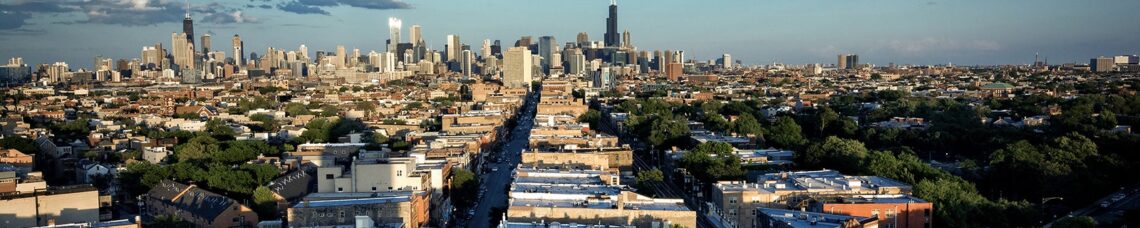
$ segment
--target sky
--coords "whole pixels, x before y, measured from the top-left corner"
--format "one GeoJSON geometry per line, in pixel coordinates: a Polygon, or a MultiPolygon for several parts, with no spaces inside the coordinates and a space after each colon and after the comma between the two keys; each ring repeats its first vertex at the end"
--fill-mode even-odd
{"type": "MultiPolygon", "coordinates": [[[[1035,52],[1055,63],[1087,62],[1092,57],[1140,53],[1140,1],[1130,0],[783,0],[619,0],[619,30],[630,30],[634,45],[640,50],[684,50],[688,59],[711,60],[727,53],[746,64],[834,64],[837,54],[858,54],[863,63],[986,65],[1032,63],[1035,52]]],[[[592,40],[602,40],[609,0],[190,0],[196,35],[212,33],[214,50],[230,50],[229,38],[238,33],[244,39],[246,53],[264,53],[268,47],[296,50],[303,43],[312,51],[334,51],[337,44],[363,51],[384,50],[389,16],[403,19],[403,40],[407,42],[410,25],[421,24],[427,44],[437,50],[442,50],[448,34],[456,34],[475,51],[485,38],[511,44],[521,36],[555,36],[559,42],[574,41],[578,32],[587,32],[592,40]]],[[[172,32],[179,32],[187,3],[176,0],[0,0],[0,58],[22,57],[30,64],[64,61],[76,68],[89,68],[97,55],[118,59],[139,58],[142,47],[160,43],[169,48],[172,32]]]]}

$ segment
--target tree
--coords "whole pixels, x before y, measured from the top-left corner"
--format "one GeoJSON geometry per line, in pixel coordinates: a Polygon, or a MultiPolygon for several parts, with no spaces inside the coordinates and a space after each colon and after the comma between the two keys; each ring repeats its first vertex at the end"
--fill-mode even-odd
{"type": "Polygon", "coordinates": [[[457,169],[453,174],[450,189],[452,200],[456,205],[469,206],[474,203],[476,193],[479,191],[479,180],[473,172],[462,169],[457,169]]]}
{"type": "Polygon", "coordinates": [[[753,115],[746,113],[741,113],[738,117],[732,124],[732,131],[738,134],[743,135],[754,137],[762,137],[763,133],[763,130],[759,122],[753,115]]]}
{"type": "Polygon", "coordinates": [[[212,154],[216,154],[220,151],[219,142],[213,138],[205,135],[201,135],[190,139],[187,143],[175,147],[174,155],[181,162],[205,162],[209,160],[212,154]]]}
{"type": "Polygon", "coordinates": [[[1053,223],[1053,227],[1068,228],[1093,228],[1097,226],[1097,222],[1092,218],[1088,216],[1077,216],[1075,217],[1065,217],[1060,219],[1053,223]]]}
{"type": "Polygon", "coordinates": [[[120,174],[120,180],[123,187],[130,195],[135,196],[145,193],[160,182],[170,176],[170,171],[160,166],[143,161],[144,162],[138,162],[127,165],[126,170],[120,174]]]}
{"type": "Polygon", "coordinates": [[[239,169],[249,172],[252,176],[258,185],[268,185],[280,172],[276,166],[268,164],[242,164],[239,169]]]}
{"type": "Polygon", "coordinates": [[[265,186],[259,186],[254,190],[252,195],[253,199],[253,209],[258,213],[258,217],[264,220],[274,219],[278,217],[278,213],[277,200],[272,191],[265,186]]]}
{"type": "Polygon", "coordinates": [[[265,114],[256,114],[249,116],[250,120],[260,122],[253,127],[259,128],[255,131],[272,131],[277,128],[277,124],[275,120],[272,116],[265,114]]]}
{"type": "Polygon", "coordinates": [[[863,143],[855,140],[844,139],[833,136],[829,136],[821,143],[817,143],[810,146],[803,152],[797,154],[797,160],[799,164],[806,167],[819,168],[829,168],[838,170],[844,172],[855,172],[861,169],[861,163],[868,153],[863,143]]]}
{"type": "Polygon", "coordinates": [[[21,152],[25,154],[32,155],[37,154],[38,150],[35,144],[34,140],[22,137],[11,136],[0,139],[0,148],[10,149],[14,149],[21,152]]]}
{"type": "Polygon", "coordinates": [[[227,192],[240,194],[242,196],[249,196],[252,192],[254,188],[258,186],[250,173],[240,170],[236,170],[232,169],[228,166],[217,164],[209,166],[208,176],[207,180],[209,187],[227,192]]]}
{"type": "Polygon", "coordinates": [[[784,117],[779,117],[773,125],[769,128],[768,133],[765,137],[772,146],[787,148],[791,148],[798,147],[805,143],[805,140],[800,126],[791,118],[786,116],[784,117]]]}
{"type": "Polygon", "coordinates": [[[229,165],[240,164],[255,159],[260,155],[274,155],[278,154],[278,150],[263,141],[251,140],[242,140],[240,141],[233,141],[225,143],[226,148],[211,155],[214,161],[229,165]]]}
{"type": "Polygon", "coordinates": [[[600,127],[601,113],[597,110],[591,109],[577,117],[578,122],[589,123],[590,127],[595,129],[600,127]]]}
{"type": "Polygon", "coordinates": [[[330,121],[324,118],[315,118],[305,125],[306,130],[297,138],[303,142],[323,143],[329,142],[329,131],[331,127],[330,121]]]}
{"type": "Polygon", "coordinates": [[[689,135],[688,121],[683,117],[676,116],[672,117],[654,117],[650,123],[649,134],[647,139],[652,145],[663,148],[669,146],[678,144],[689,135]]]}
{"type": "Polygon", "coordinates": [[[739,157],[732,153],[734,149],[730,144],[721,142],[711,142],[709,143],[701,143],[688,152],[684,154],[680,161],[681,165],[699,179],[707,183],[713,182],[717,180],[740,177],[744,175],[744,171],[741,169],[739,157]]]}
{"type": "MultiPolygon", "coordinates": [[[[664,181],[664,175],[662,171],[655,168],[650,170],[644,170],[638,173],[636,177],[636,182],[640,191],[643,192],[647,192],[648,190],[653,188],[651,183],[660,183],[664,181]]],[[[651,196],[655,196],[655,194],[650,194],[651,196]]]]}
{"type": "Polygon", "coordinates": [[[224,140],[229,139],[233,139],[236,134],[234,130],[224,121],[220,119],[212,119],[207,122],[206,128],[210,135],[216,138],[224,140]]]}
{"type": "Polygon", "coordinates": [[[286,113],[290,116],[309,115],[310,113],[309,109],[305,105],[301,103],[292,102],[287,104],[286,103],[285,109],[286,113]]]}

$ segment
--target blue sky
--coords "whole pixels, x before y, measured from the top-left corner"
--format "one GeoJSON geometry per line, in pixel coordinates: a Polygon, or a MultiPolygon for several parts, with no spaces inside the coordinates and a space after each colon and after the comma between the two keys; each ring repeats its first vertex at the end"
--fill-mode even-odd
{"type": "MultiPolygon", "coordinates": [[[[1036,51],[1049,58],[1051,63],[1082,62],[1099,55],[1139,54],[1140,46],[1140,0],[1014,0],[994,1],[972,0],[728,0],[705,1],[655,0],[619,0],[619,29],[631,31],[634,44],[642,50],[685,50],[690,59],[707,60],[728,53],[748,64],[789,63],[833,63],[838,53],[858,53],[864,62],[878,64],[1028,64],[1036,51]]],[[[608,0],[192,0],[197,34],[212,32],[215,49],[229,50],[229,37],[238,33],[245,39],[247,52],[264,53],[267,47],[294,49],[305,43],[311,51],[332,50],[339,44],[363,50],[381,50],[387,36],[386,19],[395,16],[404,20],[404,41],[412,24],[419,24],[430,47],[442,49],[446,34],[457,34],[476,50],[484,39],[500,40],[509,45],[521,36],[553,35],[561,42],[573,41],[577,32],[588,32],[592,40],[602,39],[608,0]]],[[[0,58],[23,57],[30,63],[65,61],[77,67],[89,67],[96,55],[114,58],[137,58],[143,45],[170,44],[170,33],[181,31],[183,1],[149,0],[0,0],[0,58]]]]}

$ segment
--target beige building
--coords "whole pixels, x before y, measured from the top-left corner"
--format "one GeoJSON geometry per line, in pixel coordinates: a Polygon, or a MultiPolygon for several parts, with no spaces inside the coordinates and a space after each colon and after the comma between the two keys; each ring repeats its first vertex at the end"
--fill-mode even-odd
{"type": "Polygon", "coordinates": [[[7,227],[22,227],[43,226],[51,224],[83,223],[98,222],[100,217],[99,206],[99,192],[93,187],[85,185],[78,186],[56,187],[12,194],[0,195],[0,226],[7,227]]]}
{"type": "Polygon", "coordinates": [[[857,195],[910,194],[911,186],[892,179],[873,176],[847,176],[832,170],[811,171],[790,172],[767,174],[758,178],[757,182],[752,183],[736,181],[722,181],[713,185],[710,201],[710,213],[718,215],[723,222],[732,226],[747,228],[752,228],[756,215],[752,214],[756,208],[800,208],[808,206],[809,199],[828,196],[857,195]]]}
{"type": "Polygon", "coordinates": [[[307,196],[299,203],[288,209],[288,218],[291,227],[316,227],[349,226],[356,225],[356,216],[367,216],[373,221],[373,227],[423,227],[429,220],[429,194],[423,191],[398,191],[396,192],[368,193],[314,193],[307,196]]]}
{"type": "Polygon", "coordinates": [[[419,191],[430,189],[430,173],[416,172],[417,163],[415,159],[410,157],[390,158],[381,158],[362,154],[360,158],[355,161],[348,167],[332,166],[317,168],[317,191],[322,193],[337,192],[385,192],[415,190],[419,191]]]}
{"type": "Polygon", "coordinates": [[[504,68],[505,68],[502,79],[504,86],[512,88],[529,88],[532,80],[534,67],[532,54],[527,47],[512,47],[503,54],[504,58],[504,68]]]}
{"type": "Polygon", "coordinates": [[[510,190],[510,205],[503,220],[508,223],[540,223],[557,222],[563,224],[607,224],[642,227],[667,227],[672,224],[688,227],[696,227],[696,212],[688,208],[681,199],[655,199],[624,190],[624,186],[617,185],[617,177],[607,172],[565,169],[559,170],[519,168],[517,177],[510,190]]]}

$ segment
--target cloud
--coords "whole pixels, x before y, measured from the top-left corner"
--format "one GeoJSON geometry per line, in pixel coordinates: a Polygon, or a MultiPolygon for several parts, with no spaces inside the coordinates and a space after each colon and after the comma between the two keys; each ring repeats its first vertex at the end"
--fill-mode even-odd
{"type": "Polygon", "coordinates": [[[953,39],[928,37],[928,38],[913,40],[893,40],[885,43],[885,48],[901,54],[915,55],[922,54],[927,54],[931,52],[959,50],[982,51],[993,51],[1002,49],[1002,46],[997,42],[985,40],[977,40],[961,41],[953,39]]]}
{"type": "MultiPolygon", "coordinates": [[[[81,1],[63,0],[43,0],[34,2],[17,0],[10,2],[0,3],[0,12],[10,12],[0,15],[4,19],[0,24],[0,30],[19,29],[26,25],[26,21],[37,14],[48,13],[80,14],[85,18],[71,21],[55,22],[61,24],[104,24],[130,26],[144,26],[162,23],[177,22],[182,20],[186,10],[183,2],[170,0],[85,0],[81,1]]],[[[241,11],[216,2],[192,5],[190,12],[199,18],[205,18],[206,23],[224,24],[237,23],[252,23],[256,21],[247,16],[242,15],[241,11]]]]}
{"type": "Polygon", "coordinates": [[[279,4],[277,8],[284,11],[299,14],[315,14],[330,15],[330,13],[318,7],[314,6],[306,5],[302,3],[294,1],[295,2],[290,2],[279,4]]]}
{"type": "Polygon", "coordinates": [[[0,11],[0,30],[10,30],[17,29],[21,28],[25,24],[27,19],[31,16],[29,13],[14,11],[0,11]]]}
{"type": "Polygon", "coordinates": [[[340,6],[345,6],[376,10],[397,9],[411,9],[412,5],[399,0],[288,0],[278,4],[277,8],[284,11],[300,14],[314,14],[331,15],[325,8],[340,6]]]}
{"type": "Polygon", "coordinates": [[[258,22],[257,18],[246,16],[241,10],[228,13],[219,13],[211,14],[207,16],[203,19],[204,22],[216,24],[228,24],[251,23],[256,23],[258,22]]]}

